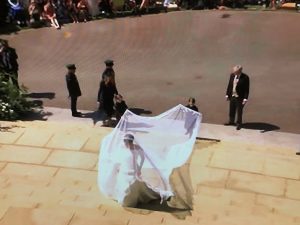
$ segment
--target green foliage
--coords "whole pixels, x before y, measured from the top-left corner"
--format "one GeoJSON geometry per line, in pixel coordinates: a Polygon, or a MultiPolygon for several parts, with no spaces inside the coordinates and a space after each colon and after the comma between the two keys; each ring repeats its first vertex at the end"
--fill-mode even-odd
{"type": "Polygon", "coordinates": [[[26,90],[19,90],[16,86],[12,84],[11,79],[12,74],[3,73],[5,72],[0,72],[0,120],[14,120],[20,118],[21,115],[32,110],[34,106],[32,102],[27,100],[25,96],[26,92],[26,90]],[[10,79],[7,79],[8,76],[10,76],[10,79]]]}

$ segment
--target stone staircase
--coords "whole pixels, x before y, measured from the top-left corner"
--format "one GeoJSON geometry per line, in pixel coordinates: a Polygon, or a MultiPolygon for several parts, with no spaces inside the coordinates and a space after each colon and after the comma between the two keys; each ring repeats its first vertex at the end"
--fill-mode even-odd
{"type": "Polygon", "coordinates": [[[97,172],[98,150],[101,139],[111,131],[107,128],[61,123],[46,123],[40,122],[20,123],[5,132],[1,132],[0,139],[0,225],[92,225],[96,224],[121,225],[153,225],[157,224],[172,225],[180,224],[245,225],[255,224],[272,225],[300,225],[300,158],[295,156],[293,149],[286,147],[238,141],[223,141],[219,142],[200,140],[196,142],[191,158],[185,165],[185,169],[176,178],[174,174],[175,185],[183,185],[180,181],[180,175],[190,179],[193,192],[193,211],[155,211],[147,209],[141,209],[123,208],[114,201],[106,198],[99,192],[97,185],[97,172]]]}

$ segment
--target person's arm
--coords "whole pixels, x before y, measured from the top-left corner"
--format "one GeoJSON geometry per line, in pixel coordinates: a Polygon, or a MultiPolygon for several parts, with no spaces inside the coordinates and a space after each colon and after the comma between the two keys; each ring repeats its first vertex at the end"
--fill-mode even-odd
{"type": "Polygon", "coordinates": [[[70,98],[71,95],[71,81],[70,76],[66,75],[66,82],[69,95],[70,98]]]}
{"type": "Polygon", "coordinates": [[[138,152],[140,157],[140,162],[141,163],[137,164],[137,175],[140,176],[141,176],[141,170],[143,166],[145,159],[144,153],[143,150],[139,150],[138,152]]]}
{"type": "Polygon", "coordinates": [[[249,94],[250,83],[249,78],[248,76],[245,76],[245,85],[244,89],[245,87],[245,92],[243,102],[243,104],[246,104],[248,100],[249,94]]]}
{"type": "Polygon", "coordinates": [[[233,73],[232,75],[231,73],[230,78],[227,86],[226,95],[227,96],[225,96],[227,100],[230,98],[230,94],[232,90],[232,81],[234,77],[233,73]]]}

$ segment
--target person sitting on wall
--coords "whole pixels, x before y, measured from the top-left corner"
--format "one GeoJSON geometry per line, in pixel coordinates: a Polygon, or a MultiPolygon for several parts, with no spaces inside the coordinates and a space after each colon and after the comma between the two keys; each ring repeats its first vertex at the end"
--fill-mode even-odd
{"type": "Polygon", "coordinates": [[[16,21],[18,25],[23,26],[27,26],[27,16],[24,8],[20,2],[19,0],[8,0],[9,6],[10,6],[10,10],[9,14],[12,20],[12,21],[16,21]]]}
{"type": "Polygon", "coordinates": [[[55,27],[56,29],[60,29],[60,26],[57,20],[54,6],[53,5],[52,0],[48,0],[44,7],[44,15],[46,19],[50,21],[51,26],[55,27]]]}
{"type": "Polygon", "coordinates": [[[104,14],[109,17],[113,17],[114,16],[113,7],[113,1],[111,0],[100,0],[99,5],[98,3],[99,10],[101,14],[104,14]]]}
{"type": "Polygon", "coordinates": [[[89,17],[89,15],[88,4],[86,0],[79,0],[79,2],[77,4],[78,16],[80,21],[82,21],[87,22],[89,17]]]}
{"type": "Polygon", "coordinates": [[[31,2],[28,8],[28,12],[30,17],[30,25],[34,27],[38,26],[39,25],[40,25],[42,12],[41,12],[36,0],[31,0],[31,2]]]}

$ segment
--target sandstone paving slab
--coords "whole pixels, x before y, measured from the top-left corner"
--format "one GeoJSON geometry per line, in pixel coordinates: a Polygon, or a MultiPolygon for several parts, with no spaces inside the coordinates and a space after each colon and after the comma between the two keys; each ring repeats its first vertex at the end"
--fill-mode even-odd
{"type": "Polygon", "coordinates": [[[2,225],[55,225],[68,225],[70,220],[72,219],[73,213],[66,211],[52,209],[52,210],[37,209],[19,208],[10,208],[5,215],[3,219],[0,223],[2,225]]]}
{"type": "Polygon", "coordinates": [[[261,154],[253,152],[242,151],[243,149],[238,150],[234,150],[229,148],[224,148],[224,147],[219,151],[215,151],[211,160],[209,164],[209,166],[214,167],[228,169],[244,171],[248,172],[261,173],[263,170],[264,160],[264,156],[261,154]]]}
{"type": "Polygon", "coordinates": [[[291,225],[295,225],[299,224],[298,218],[299,220],[300,218],[300,217],[297,217],[277,212],[273,209],[270,209],[261,205],[257,205],[253,208],[253,212],[252,213],[256,216],[263,217],[268,219],[268,224],[273,225],[280,225],[284,224],[291,225]]]}
{"type": "Polygon", "coordinates": [[[42,148],[38,148],[25,146],[7,145],[4,145],[0,146],[0,161],[13,162],[30,163],[37,164],[41,164],[48,156],[50,152],[50,150],[42,148]]]}
{"type": "Polygon", "coordinates": [[[256,200],[256,204],[260,206],[263,206],[270,210],[275,214],[281,214],[290,216],[295,217],[298,219],[300,218],[299,211],[300,213],[300,202],[299,200],[295,200],[284,198],[270,196],[262,195],[258,195],[256,200]]]}
{"type": "Polygon", "coordinates": [[[97,180],[97,177],[98,173],[94,171],[90,171],[79,169],[60,168],[55,176],[55,180],[56,179],[59,181],[69,181],[73,183],[83,182],[89,184],[89,186],[96,184],[97,180]]]}
{"type": "Polygon", "coordinates": [[[176,210],[176,209],[169,212],[161,212],[162,214],[163,219],[162,224],[173,224],[171,223],[178,224],[198,224],[199,220],[199,219],[198,215],[194,215],[192,210],[176,210]]]}
{"type": "MultiPolygon", "coordinates": [[[[300,180],[287,180],[287,184],[286,195],[287,198],[295,199],[300,201],[300,180]]],[[[300,217],[300,212],[299,215],[300,217]]]]}
{"type": "Polygon", "coordinates": [[[24,131],[24,129],[12,128],[14,129],[10,129],[6,131],[0,131],[0,143],[3,144],[12,144],[21,137],[24,131]]]}
{"type": "Polygon", "coordinates": [[[254,142],[250,142],[250,140],[243,140],[245,141],[237,140],[230,140],[232,141],[226,140],[220,140],[225,149],[240,150],[254,152],[261,153],[268,156],[272,155],[272,156],[276,155],[285,156],[294,156],[294,151],[295,150],[290,147],[283,146],[279,145],[271,145],[271,143],[267,143],[255,142],[256,140],[258,141],[262,141],[260,140],[264,138],[258,137],[258,139],[253,138],[254,142]]]}
{"type": "Polygon", "coordinates": [[[5,167],[7,163],[5,162],[0,162],[0,171],[5,167]]]}
{"type": "Polygon", "coordinates": [[[0,222],[1,220],[2,219],[9,208],[9,206],[4,206],[3,203],[0,205],[0,222]]]}
{"type": "Polygon", "coordinates": [[[275,176],[293,179],[300,179],[300,158],[298,159],[294,157],[294,154],[293,157],[267,157],[265,160],[264,168],[263,170],[263,174],[269,175],[271,176],[275,176]]]}
{"type": "Polygon", "coordinates": [[[14,196],[18,195],[27,196],[31,195],[34,190],[36,187],[32,185],[25,184],[13,185],[11,183],[7,182],[7,185],[5,187],[1,188],[1,194],[5,194],[7,196],[14,196]]]}
{"type": "Polygon", "coordinates": [[[77,192],[87,192],[90,190],[91,186],[91,184],[90,183],[86,183],[82,181],[75,181],[69,180],[63,181],[65,180],[59,180],[54,178],[49,181],[49,186],[59,186],[63,188],[63,191],[61,192],[68,192],[68,191],[76,193],[77,192]]]}
{"type": "Polygon", "coordinates": [[[216,187],[225,187],[226,182],[228,178],[229,171],[224,169],[218,169],[202,166],[191,164],[189,169],[193,172],[191,174],[193,187],[195,187],[198,185],[204,185],[216,187]]]}
{"type": "Polygon", "coordinates": [[[246,173],[240,172],[232,171],[229,177],[227,184],[227,188],[252,192],[265,194],[279,196],[283,196],[285,189],[285,180],[281,178],[267,176],[263,175],[246,173]]]}
{"type": "MultiPolygon", "coordinates": [[[[88,209],[76,207],[72,207],[71,209],[75,212],[74,216],[70,222],[70,224],[78,224],[76,225],[83,224],[92,224],[90,225],[97,224],[115,224],[113,223],[105,223],[108,222],[104,216],[103,215],[103,211],[100,209],[88,209]]],[[[60,206],[58,207],[62,207],[63,211],[65,208],[69,209],[65,206],[60,206]]]]}
{"type": "Polygon", "coordinates": [[[8,185],[7,180],[8,182],[8,177],[6,176],[0,175],[0,187],[1,189],[7,186],[8,185]]]}
{"type": "Polygon", "coordinates": [[[91,170],[96,171],[98,172],[98,165],[97,163],[93,169],[91,170]]]}
{"type": "Polygon", "coordinates": [[[60,201],[59,205],[70,206],[74,206],[88,208],[97,208],[101,206],[101,204],[105,203],[105,201],[102,201],[97,198],[97,196],[94,196],[94,198],[88,198],[90,199],[85,198],[81,198],[77,196],[75,199],[71,200],[64,199],[60,201]]]}
{"type": "Polygon", "coordinates": [[[53,177],[57,170],[57,168],[28,164],[24,164],[8,163],[6,167],[0,172],[1,177],[2,175],[10,177],[21,177],[26,178],[30,180],[47,181],[51,178],[53,177]]]}
{"type": "MultiPolygon", "coordinates": [[[[152,211],[150,212],[149,210],[148,214],[144,214],[133,213],[126,215],[122,215],[122,217],[127,219],[128,217],[128,225],[134,225],[143,224],[148,225],[155,224],[162,224],[164,220],[163,219],[164,216],[163,213],[152,211]]],[[[110,212],[109,212],[104,216],[109,216],[111,215],[116,216],[119,214],[113,214],[110,212]]]]}
{"type": "Polygon", "coordinates": [[[190,163],[191,165],[200,166],[204,166],[208,165],[215,149],[205,149],[199,150],[194,147],[194,149],[191,156],[190,163]]]}
{"type": "Polygon", "coordinates": [[[12,186],[21,186],[23,185],[37,188],[46,187],[49,183],[51,179],[49,176],[47,180],[47,178],[47,176],[46,176],[42,178],[46,178],[46,179],[40,179],[34,176],[18,176],[6,175],[2,175],[7,178],[7,182],[6,180],[7,185],[12,186]]]}
{"type": "Polygon", "coordinates": [[[212,187],[208,186],[203,186],[199,185],[198,187],[197,194],[194,195],[195,200],[194,202],[196,206],[198,202],[199,201],[197,200],[202,201],[201,199],[207,198],[207,201],[213,201],[211,202],[217,201],[217,204],[222,205],[230,205],[246,207],[250,206],[250,207],[255,204],[256,194],[254,193],[245,192],[236,190],[232,190],[223,188],[212,187]]]}
{"type": "Polygon", "coordinates": [[[85,145],[83,146],[81,150],[83,151],[99,153],[100,145],[101,147],[101,142],[104,137],[104,133],[103,135],[94,135],[90,137],[89,138],[85,145]]]}
{"type": "Polygon", "coordinates": [[[75,216],[72,220],[69,225],[88,225],[86,224],[93,225],[105,224],[110,225],[128,225],[128,221],[126,221],[119,217],[113,217],[115,218],[107,217],[103,217],[105,216],[95,218],[91,218],[81,217],[75,216]]]}
{"type": "Polygon", "coordinates": [[[30,198],[31,201],[36,202],[39,206],[44,205],[51,205],[56,206],[54,205],[59,205],[60,202],[66,200],[73,200],[76,198],[76,194],[71,193],[67,192],[67,193],[62,192],[63,188],[62,187],[58,187],[54,188],[52,186],[48,186],[46,187],[40,188],[33,191],[29,198],[30,198]]]}
{"type": "Polygon", "coordinates": [[[50,131],[46,129],[32,128],[27,128],[23,134],[18,140],[15,144],[22,145],[35,146],[42,147],[46,145],[54,133],[50,129],[50,131]]]}
{"type": "Polygon", "coordinates": [[[206,140],[199,140],[197,139],[194,146],[195,151],[197,151],[208,150],[209,148],[214,146],[215,145],[219,145],[220,143],[221,142],[206,140]]]}
{"type": "Polygon", "coordinates": [[[71,132],[60,132],[55,134],[46,145],[48,148],[59,149],[71,150],[78,151],[82,148],[88,139],[89,135],[88,133],[81,133],[77,131],[75,132],[77,133],[73,132],[69,131],[71,132]]]}
{"type": "Polygon", "coordinates": [[[65,151],[61,150],[56,150],[51,152],[51,154],[45,163],[47,165],[62,167],[66,167],[82,169],[92,169],[96,164],[98,159],[96,154],[95,154],[84,152],[65,151]]]}

